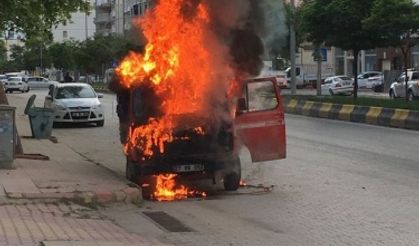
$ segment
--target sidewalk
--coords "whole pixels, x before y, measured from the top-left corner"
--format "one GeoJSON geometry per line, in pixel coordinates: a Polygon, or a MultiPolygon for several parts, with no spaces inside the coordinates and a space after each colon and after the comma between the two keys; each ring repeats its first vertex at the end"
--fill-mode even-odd
{"type": "Polygon", "coordinates": [[[31,204],[11,205],[6,205],[0,206],[0,245],[8,245],[13,246],[17,245],[32,246],[38,245],[55,246],[60,246],[81,245],[85,246],[96,245],[114,245],[118,246],[129,245],[162,245],[159,242],[147,239],[137,234],[129,233],[105,218],[101,217],[99,213],[81,206],[73,204],[67,204],[29,203],[31,204]]]}
{"type": "Polygon", "coordinates": [[[25,154],[41,154],[49,157],[49,161],[21,159],[16,159],[14,163],[15,169],[11,170],[0,170],[0,202],[4,196],[9,198],[44,199],[62,199],[77,200],[84,203],[92,203],[119,202],[123,201],[130,202],[139,202],[141,198],[139,189],[132,185],[128,181],[121,177],[82,156],[58,139],[58,143],[54,143],[49,140],[40,140],[24,137],[32,135],[31,134],[27,116],[22,115],[19,108],[16,114],[16,122],[19,133],[25,154]]]}
{"type": "Polygon", "coordinates": [[[90,162],[72,150],[63,143],[57,143],[55,144],[48,140],[38,140],[21,138],[25,153],[39,153],[47,156],[51,159],[47,161],[38,160],[16,159],[14,163],[15,169],[11,170],[0,170],[0,196],[6,196],[9,198],[22,198],[33,199],[37,198],[48,199],[55,199],[60,198],[80,200],[85,203],[98,202],[113,202],[117,201],[136,202],[140,202],[140,193],[138,189],[134,187],[130,187],[128,181],[116,176],[114,173],[96,164],[90,162]]]}

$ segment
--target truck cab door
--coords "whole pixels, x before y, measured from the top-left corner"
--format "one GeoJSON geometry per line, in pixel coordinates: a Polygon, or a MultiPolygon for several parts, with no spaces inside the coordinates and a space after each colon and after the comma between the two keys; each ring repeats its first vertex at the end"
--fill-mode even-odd
{"type": "Polygon", "coordinates": [[[242,95],[238,102],[237,116],[235,122],[235,130],[238,141],[246,146],[250,152],[251,156],[253,162],[258,162],[285,158],[286,154],[286,146],[285,123],[283,106],[279,88],[276,84],[274,78],[261,78],[247,81],[244,84],[242,95]]]}

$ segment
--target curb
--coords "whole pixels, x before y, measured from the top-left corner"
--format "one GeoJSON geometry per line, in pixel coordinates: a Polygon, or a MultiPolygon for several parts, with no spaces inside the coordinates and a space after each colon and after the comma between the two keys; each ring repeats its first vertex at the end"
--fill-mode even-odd
{"type": "Polygon", "coordinates": [[[6,193],[7,198],[14,199],[66,199],[85,204],[93,204],[97,203],[101,204],[110,203],[120,202],[133,203],[139,203],[142,199],[141,193],[139,189],[134,187],[127,187],[121,190],[113,191],[101,191],[89,192],[91,191],[83,192],[74,192],[54,193],[50,192],[42,193],[6,193]]]}
{"type": "Polygon", "coordinates": [[[287,113],[314,117],[331,119],[376,125],[414,130],[419,130],[419,111],[414,110],[394,109],[379,107],[360,106],[317,102],[301,99],[289,99],[285,98],[285,112],[287,113]]]}

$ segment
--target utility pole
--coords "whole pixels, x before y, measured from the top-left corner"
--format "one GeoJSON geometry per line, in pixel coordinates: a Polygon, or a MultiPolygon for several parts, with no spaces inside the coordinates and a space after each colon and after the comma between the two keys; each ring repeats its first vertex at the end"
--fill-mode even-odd
{"type": "Polygon", "coordinates": [[[88,13],[86,10],[85,15],[85,40],[89,39],[88,38],[88,13]]]}
{"type": "MultiPolygon", "coordinates": [[[[291,70],[291,93],[292,95],[296,95],[296,87],[297,89],[296,80],[296,36],[294,28],[292,21],[291,20],[290,27],[290,50],[291,70]]],[[[293,16],[295,12],[295,0],[290,0],[291,6],[291,15],[293,16]]]]}
{"type": "Polygon", "coordinates": [[[125,37],[125,8],[126,8],[125,4],[125,0],[122,0],[122,33],[125,37]]]}

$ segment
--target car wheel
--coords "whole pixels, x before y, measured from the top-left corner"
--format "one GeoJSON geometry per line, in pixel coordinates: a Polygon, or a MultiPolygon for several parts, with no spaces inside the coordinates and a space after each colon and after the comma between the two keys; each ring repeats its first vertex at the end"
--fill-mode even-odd
{"type": "Polygon", "coordinates": [[[396,98],[394,92],[392,88],[389,92],[389,94],[390,98],[395,99],[396,98]]]}
{"type": "Polygon", "coordinates": [[[329,94],[332,96],[334,96],[334,93],[332,89],[329,89],[329,94]]]}
{"type": "Polygon", "coordinates": [[[104,125],[104,120],[100,120],[102,121],[97,121],[96,123],[97,127],[103,127],[104,125]]]}

